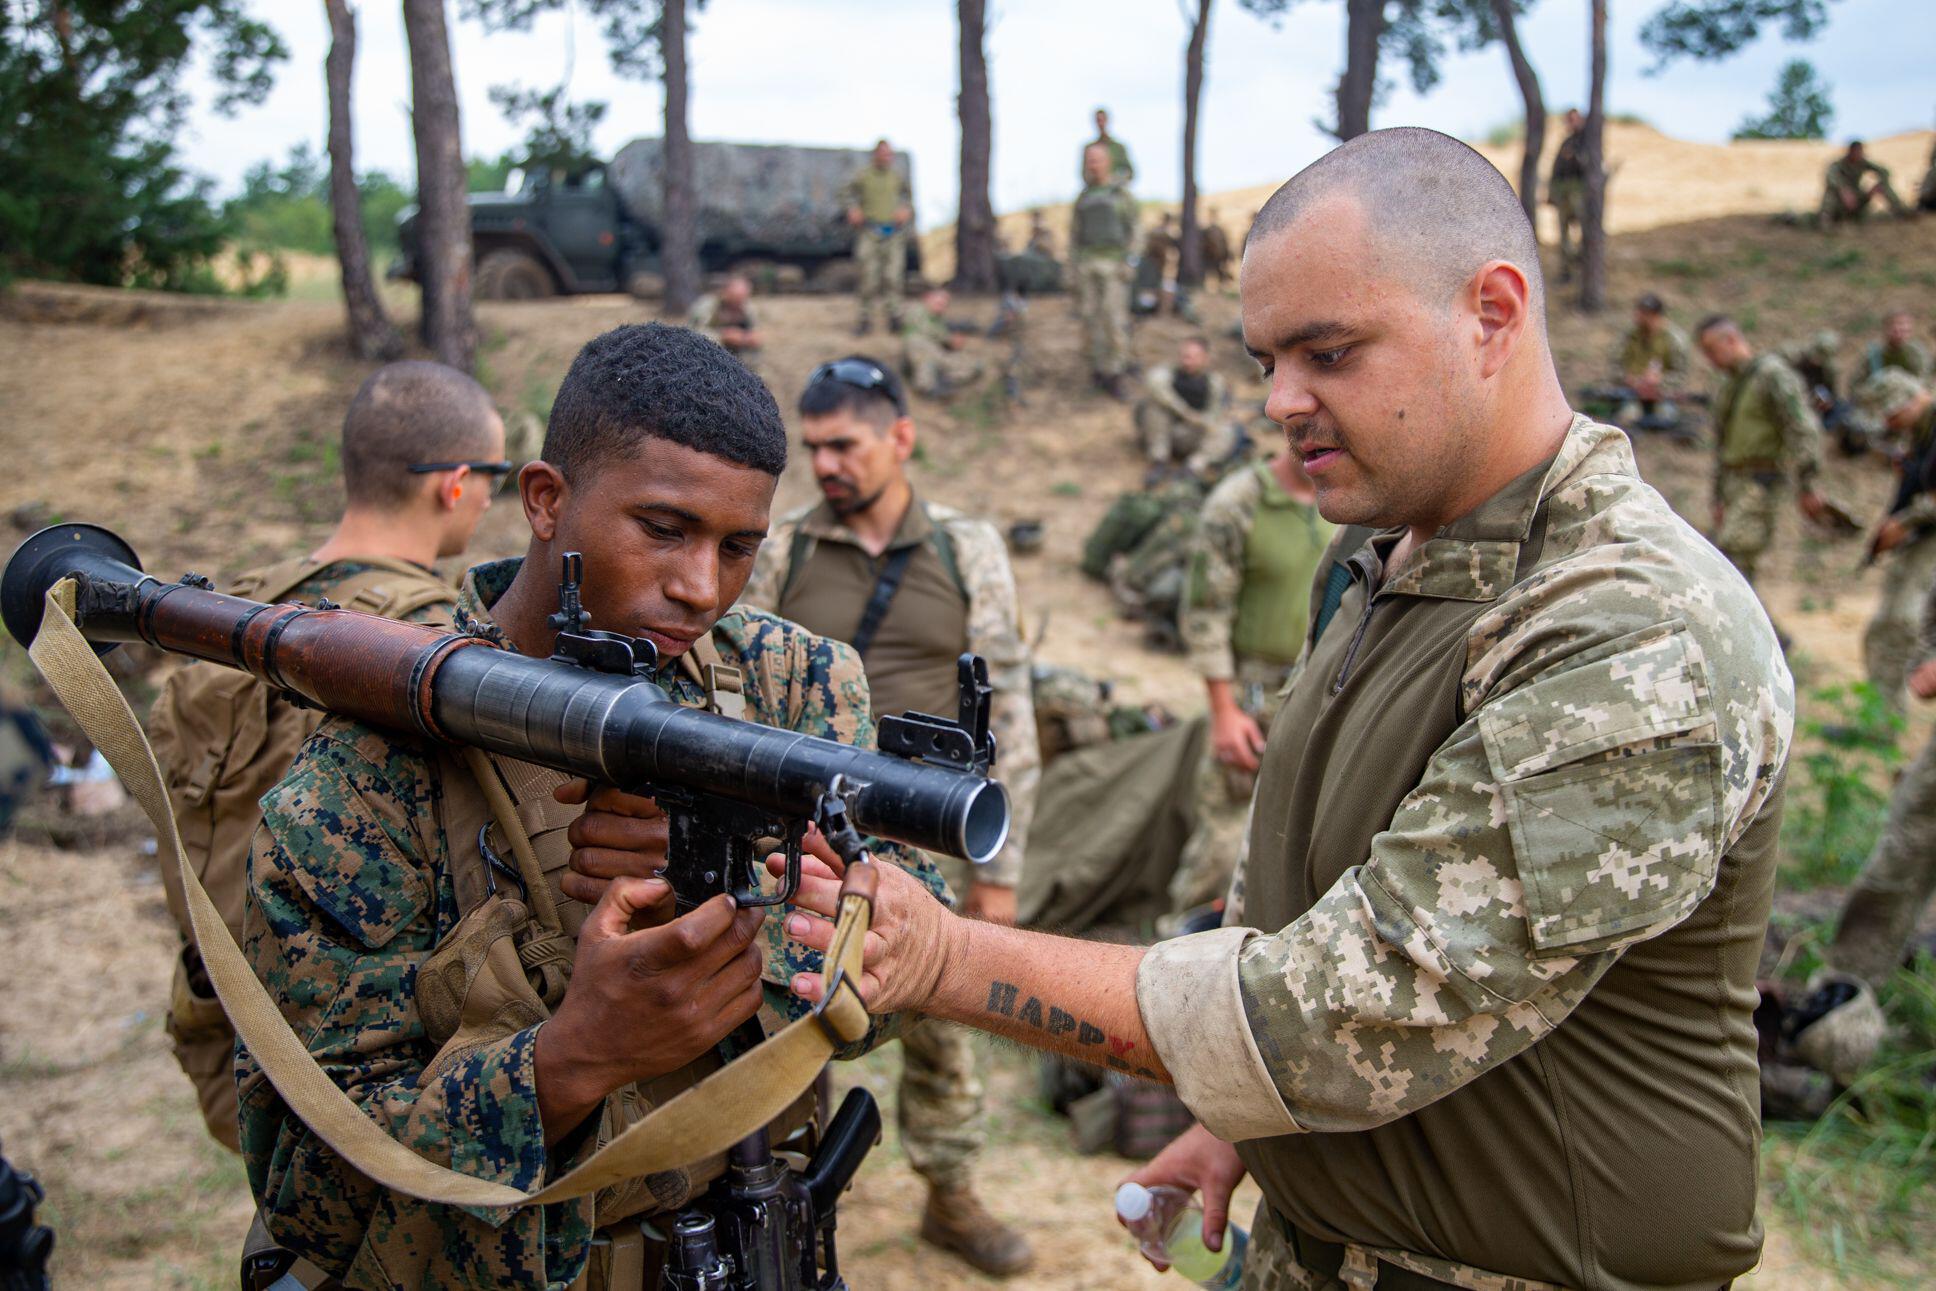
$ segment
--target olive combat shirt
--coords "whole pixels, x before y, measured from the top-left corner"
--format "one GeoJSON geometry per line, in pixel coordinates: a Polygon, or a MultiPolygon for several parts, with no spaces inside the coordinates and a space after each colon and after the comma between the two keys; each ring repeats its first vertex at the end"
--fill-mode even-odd
{"type": "Polygon", "coordinates": [[[1718,1287],[1756,1264],[1758,1119],[1754,975],[1772,894],[1782,777],[1793,726],[1793,686],[1767,617],[1742,577],[1639,477],[1628,441],[1617,429],[1576,417],[1553,461],[1522,476],[1387,572],[1382,565],[1403,531],[1388,531],[1340,557],[1350,580],[1326,625],[1315,625],[1262,758],[1248,849],[1222,928],[1154,946],[1138,972],[1137,1002],[1153,1043],[1197,1119],[1238,1148],[1274,1213],[1320,1241],[1354,1244],[1443,1281],[1465,1269],[1595,1291],[1718,1287]]]}
{"type": "Polygon", "coordinates": [[[993,525],[915,496],[882,556],[869,555],[854,532],[824,503],[782,517],[763,542],[755,571],[742,595],[741,603],[767,608],[830,640],[852,640],[888,556],[910,547],[914,551],[863,662],[876,717],[918,711],[953,719],[958,710],[958,658],[966,650],[987,660],[991,687],[990,724],[996,738],[997,760],[994,770],[1011,797],[1011,830],[1003,849],[975,873],[979,881],[1013,887],[1019,879],[1040,771],[1028,655],[1020,633],[1017,592],[1004,541],[993,525]]]}

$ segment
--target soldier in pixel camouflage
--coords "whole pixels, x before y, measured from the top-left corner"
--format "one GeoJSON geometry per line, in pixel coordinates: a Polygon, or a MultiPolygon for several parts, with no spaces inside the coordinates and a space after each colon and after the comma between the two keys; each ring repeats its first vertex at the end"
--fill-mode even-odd
{"type": "Polygon", "coordinates": [[[859,312],[855,335],[867,335],[879,317],[888,328],[898,327],[906,266],[908,233],[913,221],[911,188],[906,177],[894,164],[894,150],[884,138],[876,143],[869,164],[856,172],[841,191],[847,221],[856,231],[854,256],[859,269],[859,312]]]}
{"type": "Polygon", "coordinates": [[[1584,119],[1578,109],[1569,109],[1564,116],[1565,133],[1556,151],[1550,170],[1548,184],[1548,202],[1554,209],[1558,225],[1561,283],[1570,281],[1578,265],[1581,243],[1579,230],[1585,188],[1584,119]]]}
{"type": "Polygon", "coordinates": [[[979,363],[958,353],[965,343],[965,337],[950,327],[946,317],[952,298],[947,288],[936,287],[924,292],[918,303],[905,312],[900,329],[903,346],[902,370],[909,378],[916,392],[927,398],[945,400],[980,377],[982,369],[979,363]]]}
{"type": "Polygon", "coordinates": [[[1180,470],[1208,480],[1218,465],[1233,454],[1243,430],[1230,411],[1230,382],[1212,367],[1207,339],[1191,335],[1179,343],[1176,363],[1154,366],[1144,378],[1145,397],[1135,406],[1134,419],[1140,444],[1148,464],[1150,485],[1180,470]]]}
{"type": "Polygon", "coordinates": [[[695,301],[688,314],[687,326],[719,344],[751,370],[758,372],[764,337],[749,307],[753,291],[751,279],[737,274],[731,277],[715,292],[705,294],[695,301]]]}
{"type": "Polygon", "coordinates": [[[1884,318],[1882,336],[1868,345],[1856,370],[1853,384],[1857,386],[1884,369],[1898,369],[1919,380],[1927,380],[1936,373],[1936,362],[1927,348],[1915,339],[1915,316],[1909,309],[1893,309],[1884,318]]]}
{"type": "Polygon", "coordinates": [[[1088,181],[1087,151],[1090,147],[1101,147],[1107,155],[1107,176],[1111,181],[1125,184],[1134,179],[1135,171],[1126,146],[1109,133],[1110,114],[1106,108],[1098,107],[1093,114],[1098,136],[1085,145],[1079,161],[1078,175],[1088,181]]]}
{"type": "MultiPolygon", "coordinates": [[[[1003,539],[994,526],[918,496],[905,470],[918,436],[900,384],[881,364],[864,356],[850,356],[817,368],[801,396],[802,439],[824,500],[778,520],[742,597],[832,639],[847,642],[863,657],[876,712],[952,714],[956,707],[958,657],[969,650],[988,660],[999,773],[1010,794],[1014,820],[1004,850],[982,867],[939,861],[966,914],[997,924],[1011,925],[1040,769],[1027,650],[1022,640],[1015,583],[1003,539]]],[[[944,1022],[924,1019],[903,1032],[904,1065],[898,1100],[902,1145],[929,1189],[920,1236],[997,1277],[1027,1270],[1034,1257],[1026,1237],[991,1214],[973,1189],[972,1167],[983,1146],[983,1094],[970,1033],[944,1022]]]]}
{"type": "Polygon", "coordinates": [[[1211,755],[1198,778],[1198,826],[1182,855],[1170,887],[1172,912],[1182,912],[1221,896],[1229,886],[1241,843],[1240,818],[1254,791],[1259,759],[1308,626],[1312,583],[1336,529],[1317,510],[1315,488],[1295,454],[1283,453],[1230,474],[1209,493],[1189,555],[1189,572],[1179,614],[1180,631],[1193,667],[1205,684],[1211,721],[1211,755]]]}
{"type": "MultiPolygon", "coordinates": [[[[1247,859],[1222,928],[1144,947],[1087,943],[960,920],[894,871],[883,875],[862,993],[882,1008],[910,1007],[1153,1080],[1170,1079],[1200,1123],[1132,1178],[1203,1191],[1205,1242],[1220,1245],[1232,1188],[1248,1172],[1263,1189],[1242,1278],[1244,1287],[1724,1287],[1758,1261],[1755,974],[1772,896],[1795,695],[1770,623],[1743,578],[1641,479],[1625,435],[1570,412],[1545,335],[1539,249],[1512,188],[1478,153],[1436,132],[1402,128],[1353,138],[1277,191],[1254,229],[1240,275],[1246,342],[1271,378],[1269,409],[1311,475],[1327,519],[1376,529],[1367,540],[1337,543],[1317,585],[1313,626],[1262,758],[1247,859]]],[[[837,865],[815,865],[788,933],[827,945],[837,865]]]]}
{"type": "Polygon", "coordinates": [[[1637,300],[1632,323],[1613,359],[1617,378],[1630,397],[1614,416],[1615,423],[1634,430],[1669,430],[1679,424],[1680,412],[1672,397],[1675,387],[1686,380],[1691,365],[1688,336],[1668,318],[1665,304],[1657,294],[1648,292],[1637,300]]]}
{"type": "Polygon", "coordinates": [[[1820,468],[1820,427],[1808,393],[1795,371],[1773,353],[1757,355],[1736,321],[1724,315],[1713,315],[1701,322],[1696,338],[1707,358],[1724,377],[1712,405],[1717,454],[1713,501],[1714,542],[1752,585],[1759,560],[1774,541],[1785,499],[1792,484],[1800,510],[1814,520],[1827,515],[1826,504],[1813,485],[1820,468]]]}
{"type": "MultiPolygon", "coordinates": [[[[478,826],[493,819],[464,763],[430,743],[329,717],[268,796],[251,858],[246,949],[258,975],[313,1057],[387,1133],[433,1163],[533,1192],[721,1061],[714,1049],[741,1021],[798,1014],[779,985],[811,967],[808,953],[722,894],[675,918],[669,886],[651,874],[663,864],[667,822],[649,800],[494,756],[489,766],[517,799],[545,876],[524,898],[534,912],[518,937],[526,969],[486,1034],[455,1035],[450,980],[479,970],[466,951],[471,901],[492,890],[478,826]]],[[[556,396],[541,460],[523,467],[518,486],[533,535],[525,557],[473,567],[459,594],[456,629],[535,657],[551,653],[561,553],[583,552],[584,605],[595,623],[652,641],[666,662],[654,679],[682,704],[740,708],[755,722],[865,745],[873,739],[865,676],[852,650],[761,612],[730,608],[751,571],[786,454],[785,431],[770,392],[719,347],[689,331],[650,324],[609,331],[583,348],[556,396]]],[[[350,1287],[568,1286],[644,1291],[612,1279],[610,1251],[645,1239],[635,1217],[680,1206],[724,1166],[720,1159],[609,1186],[592,1199],[489,1213],[425,1204],[373,1185],[293,1117],[248,1051],[237,1053],[242,1147],[252,1191],[275,1238],[350,1287]],[[613,1242],[586,1270],[595,1231],[613,1242]]],[[[940,892],[932,866],[888,848],[940,892]]]]}
{"type": "Polygon", "coordinates": [[[1829,164],[1825,172],[1823,193],[1816,217],[1818,228],[1827,229],[1837,224],[1865,219],[1870,206],[1886,204],[1896,218],[1911,218],[1915,213],[1905,205],[1892,187],[1887,169],[1867,159],[1863,142],[1856,140],[1849,144],[1844,154],[1829,164]]]}
{"type": "Polygon", "coordinates": [[[1123,400],[1129,397],[1127,373],[1131,363],[1129,333],[1131,270],[1129,259],[1137,228],[1138,210],[1123,178],[1111,175],[1109,150],[1100,144],[1091,144],[1084,152],[1084,187],[1071,209],[1070,260],[1076,310],[1083,325],[1086,351],[1093,383],[1123,400]]]}
{"type": "Polygon", "coordinates": [[[1863,647],[1868,679],[1891,710],[1901,713],[1903,686],[1919,655],[1918,642],[1928,588],[1936,577],[1936,482],[1936,400],[1923,382],[1898,369],[1885,369],[1857,386],[1857,404],[1863,415],[1905,446],[1898,468],[1898,483],[1887,514],[1871,539],[1869,557],[1883,561],[1881,598],[1864,634],[1863,647]]]}

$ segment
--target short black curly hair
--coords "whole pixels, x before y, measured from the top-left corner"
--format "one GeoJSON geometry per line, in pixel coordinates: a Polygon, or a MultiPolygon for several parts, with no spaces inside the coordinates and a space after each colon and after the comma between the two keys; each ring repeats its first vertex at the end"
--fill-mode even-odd
{"type": "Polygon", "coordinates": [[[600,459],[636,449],[642,440],[655,437],[779,477],[786,465],[787,436],[777,403],[764,383],[719,345],[692,330],[655,323],[624,325],[595,337],[581,349],[559,389],[549,419],[541,456],[573,482],[600,459]]]}

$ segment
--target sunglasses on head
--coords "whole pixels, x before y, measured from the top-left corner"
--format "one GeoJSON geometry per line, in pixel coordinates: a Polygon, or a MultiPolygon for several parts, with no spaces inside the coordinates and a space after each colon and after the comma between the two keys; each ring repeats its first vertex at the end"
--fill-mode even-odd
{"type": "Polygon", "coordinates": [[[497,477],[508,476],[514,469],[513,463],[508,460],[491,461],[449,461],[413,464],[406,469],[412,474],[428,474],[468,467],[472,472],[497,477]]]}
{"type": "Polygon", "coordinates": [[[864,391],[879,393],[890,400],[898,411],[905,411],[904,406],[887,373],[876,364],[862,360],[847,358],[823,363],[814,369],[809,379],[809,387],[830,380],[864,391]]]}

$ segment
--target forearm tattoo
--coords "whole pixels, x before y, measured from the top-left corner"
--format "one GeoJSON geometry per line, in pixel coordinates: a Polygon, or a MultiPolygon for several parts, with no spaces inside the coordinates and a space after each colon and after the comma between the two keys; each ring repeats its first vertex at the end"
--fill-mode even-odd
{"type": "Polygon", "coordinates": [[[996,979],[991,981],[985,1008],[990,1015],[1010,1020],[1017,1029],[1028,1028],[1060,1042],[1054,1047],[1077,1058],[1146,1079],[1160,1080],[1158,1073],[1139,1061],[1138,1042],[1108,1034],[1100,1027],[1034,995],[1023,997],[1018,985],[996,979]]]}

